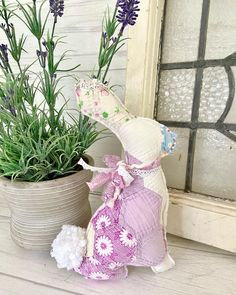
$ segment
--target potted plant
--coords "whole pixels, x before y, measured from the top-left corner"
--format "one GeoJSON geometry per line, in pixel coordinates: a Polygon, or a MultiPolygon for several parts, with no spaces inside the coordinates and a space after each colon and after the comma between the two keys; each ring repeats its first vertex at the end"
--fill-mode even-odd
{"type": "MultiPolygon", "coordinates": [[[[66,52],[61,54],[60,58],[56,61],[55,52],[62,39],[55,34],[58,20],[64,14],[64,0],[48,0],[40,1],[32,0],[31,4],[23,5],[17,0],[17,6],[10,6],[6,0],[1,0],[0,27],[5,34],[7,42],[0,44],[0,68],[4,76],[0,80],[0,194],[7,199],[11,213],[11,234],[14,241],[19,245],[28,249],[49,249],[52,241],[60,230],[63,224],[73,224],[85,227],[91,217],[91,210],[88,198],[88,188],[86,184],[92,177],[91,172],[83,170],[77,163],[82,156],[91,165],[92,159],[84,153],[99,137],[102,131],[98,132],[95,123],[90,122],[88,118],[80,113],[76,118],[66,111],[66,102],[58,110],[57,103],[60,97],[64,97],[60,85],[63,79],[79,65],[67,70],[61,68],[63,62],[66,57],[66,52]],[[18,36],[13,21],[16,17],[21,20],[34,38],[38,47],[35,53],[36,59],[32,64],[25,67],[22,66],[22,57],[25,50],[27,37],[23,34],[18,36]],[[36,63],[40,66],[41,72],[34,72],[33,68],[36,63]],[[52,17],[51,27],[47,22],[52,17]],[[44,18],[43,11],[49,10],[44,18]],[[65,119],[65,114],[70,120],[65,119]]],[[[112,16],[107,10],[104,17],[98,57],[98,67],[97,72],[92,73],[90,78],[99,80],[105,84],[109,84],[106,80],[109,69],[114,56],[125,43],[124,31],[127,26],[136,24],[139,1],[135,0],[117,0],[112,16]]]]}
{"type": "Polygon", "coordinates": [[[66,112],[66,101],[60,109],[57,105],[63,94],[60,84],[67,74],[79,66],[70,69],[62,70],[61,65],[67,54],[62,53],[60,58],[56,61],[55,52],[61,40],[56,34],[56,27],[59,17],[63,16],[64,8],[64,1],[54,0],[40,2],[33,0],[31,4],[23,5],[16,0],[18,6],[10,6],[6,0],[1,0],[0,19],[0,26],[6,37],[6,42],[0,45],[0,68],[2,72],[0,83],[0,194],[6,198],[11,212],[11,234],[14,241],[19,245],[28,249],[49,249],[52,241],[60,229],[62,224],[68,223],[86,226],[91,216],[91,210],[88,198],[88,188],[86,184],[92,177],[91,173],[82,169],[77,163],[81,157],[92,163],[92,159],[85,154],[86,150],[98,139],[99,134],[94,123],[80,114],[76,117],[66,112]],[[26,28],[34,38],[38,47],[35,53],[35,61],[30,65],[23,67],[22,62],[23,53],[26,51],[27,35],[19,35],[13,21],[17,18],[23,22],[26,28]],[[34,72],[33,69],[37,62],[40,68],[40,72],[34,72]],[[42,10],[49,10],[44,18],[42,10]],[[51,28],[48,22],[51,16],[51,28]]]}

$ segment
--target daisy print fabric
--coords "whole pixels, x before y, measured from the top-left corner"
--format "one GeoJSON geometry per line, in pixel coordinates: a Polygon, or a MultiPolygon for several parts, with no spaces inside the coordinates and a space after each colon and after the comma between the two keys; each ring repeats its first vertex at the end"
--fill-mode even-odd
{"type": "Polygon", "coordinates": [[[111,222],[110,218],[106,215],[101,215],[97,221],[96,224],[96,230],[100,230],[107,227],[111,225],[111,222]]]}
{"type": "Polygon", "coordinates": [[[122,263],[118,262],[113,262],[109,264],[109,269],[114,270],[118,268],[122,267],[122,263]]]}
{"type": "Polygon", "coordinates": [[[100,262],[98,260],[91,256],[90,258],[89,256],[89,261],[92,265],[96,266],[100,264],[100,262]]]}
{"type": "Polygon", "coordinates": [[[120,240],[122,244],[128,247],[132,247],[131,248],[136,246],[137,244],[137,242],[134,236],[129,232],[125,229],[123,228],[121,232],[120,233],[120,240]]]}
{"type": "Polygon", "coordinates": [[[111,256],[111,255],[113,252],[113,246],[112,242],[107,236],[103,235],[98,238],[96,242],[95,247],[97,251],[98,255],[103,257],[106,256],[111,256]]]}
{"type": "Polygon", "coordinates": [[[121,204],[121,200],[117,200],[113,208],[106,206],[98,210],[91,222],[95,232],[93,256],[89,257],[85,257],[83,262],[78,270],[81,274],[90,279],[101,280],[124,278],[127,276],[127,270],[126,265],[132,262],[136,254],[137,246],[137,241],[134,233],[120,225],[119,223],[121,204]]]}
{"type": "Polygon", "coordinates": [[[89,276],[90,279],[99,280],[107,280],[109,279],[109,275],[106,274],[102,272],[92,272],[89,276]]]}

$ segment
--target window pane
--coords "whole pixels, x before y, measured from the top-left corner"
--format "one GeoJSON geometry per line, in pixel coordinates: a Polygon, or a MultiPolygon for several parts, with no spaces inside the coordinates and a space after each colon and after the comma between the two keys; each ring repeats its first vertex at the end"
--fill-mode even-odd
{"type": "Polygon", "coordinates": [[[236,200],[235,170],[236,164],[236,143],[226,137],[217,131],[213,130],[198,130],[197,137],[195,156],[193,175],[193,191],[218,197],[236,200]]]}
{"type": "Polygon", "coordinates": [[[228,78],[224,67],[215,67],[213,68],[208,68],[204,70],[203,82],[202,87],[201,96],[201,100],[199,114],[199,121],[206,122],[215,122],[219,119],[225,108],[228,99],[229,91],[228,78]]]}
{"type": "MultiPolygon", "coordinates": [[[[225,120],[226,123],[232,123],[236,124],[236,98],[234,97],[233,103],[229,112],[225,120]]],[[[236,79],[236,67],[232,67],[233,75],[234,75],[234,79],[236,79]]]]}
{"type": "Polygon", "coordinates": [[[202,0],[194,1],[196,0],[180,0],[182,1],[174,0],[168,0],[167,3],[165,21],[165,28],[164,43],[162,59],[162,63],[179,62],[186,61],[190,61],[197,58],[199,36],[200,28],[200,24],[202,5],[202,0]]]}
{"type": "Polygon", "coordinates": [[[162,166],[165,174],[166,176],[167,182],[167,186],[182,189],[186,188],[185,187],[185,180],[186,168],[188,149],[189,134],[189,130],[187,129],[175,128],[171,128],[171,130],[177,134],[177,145],[174,153],[170,155],[167,157],[163,158],[162,162],[162,166]]]}
{"type": "Polygon", "coordinates": [[[176,154],[163,160],[164,168],[167,178],[168,185],[177,188],[185,188],[185,179],[187,156],[189,161],[188,171],[193,169],[193,180],[191,172],[188,176],[186,187],[196,192],[236,200],[236,187],[233,180],[236,164],[236,144],[234,136],[236,132],[236,98],[232,101],[232,95],[235,91],[236,69],[236,43],[234,35],[236,28],[236,6],[233,0],[226,0],[222,6],[222,0],[208,1],[179,1],[169,0],[167,4],[163,42],[162,65],[166,63],[174,63],[161,67],[160,79],[155,117],[160,121],[170,122],[168,126],[179,126],[192,128],[192,141],[191,150],[188,152],[189,130],[176,129],[178,134],[176,154]],[[229,130],[231,134],[231,140],[217,130],[229,130]],[[224,122],[218,121],[223,113],[225,117],[224,122]],[[202,77],[200,67],[204,67],[202,77]],[[199,58],[197,56],[199,44],[199,58]],[[191,122],[191,124],[184,124],[184,122],[191,122]],[[201,25],[201,38],[199,38],[201,25]],[[231,54],[230,58],[224,59],[231,54]],[[209,12],[209,23],[207,20],[209,12]],[[204,49],[206,44],[206,55],[204,49]],[[195,112],[192,114],[192,107],[195,112]],[[182,62],[191,61],[188,63],[182,62]]]}
{"type": "Polygon", "coordinates": [[[170,70],[162,71],[161,75],[159,92],[158,107],[158,120],[188,121],[191,119],[191,115],[193,96],[194,89],[195,73],[194,69],[188,70],[184,69],[182,70],[170,70]]]}
{"type": "Polygon", "coordinates": [[[207,43],[206,52],[206,59],[222,59],[236,51],[236,42],[235,38],[236,24],[236,9],[235,0],[213,0],[210,4],[210,11],[208,25],[207,43]]]}

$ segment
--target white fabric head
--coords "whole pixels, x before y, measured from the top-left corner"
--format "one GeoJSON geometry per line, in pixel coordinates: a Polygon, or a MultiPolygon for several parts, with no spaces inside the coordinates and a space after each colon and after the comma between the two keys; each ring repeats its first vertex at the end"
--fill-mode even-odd
{"type": "Polygon", "coordinates": [[[80,111],[94,120],[101,123],[112,131],[120,140],[123,146],[124,150],[141,162],[146,163],[150,163],[160,157],[168,154],[170,150],[174,148],[174,143],[172,143],[172,134],[166,127],[151,119],[146,118],[136,117],[129,112],[119,98],[106,86],[94,78],[93,80],[80,80],[76,89],[76,94],[80,111]],[[169,148],[165,143],[167,141],[168,141],[169,148]]]}

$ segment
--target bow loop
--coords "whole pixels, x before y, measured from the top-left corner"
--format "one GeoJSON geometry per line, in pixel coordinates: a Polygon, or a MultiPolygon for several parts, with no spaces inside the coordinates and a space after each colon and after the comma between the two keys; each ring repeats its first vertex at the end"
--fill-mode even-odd
{"type": "Polygon", "coordinates": [[[103,195],[105,201],[108,206],[113,207],[115,202],[124,188],[129,186],[133,182],[134,178],[132,176],[129,172],[129,166],[122,161],[120,159],[118,156],[108,155],[103,158],[105,163],[108,168],[99,168],[97,169],[88,165],[82,160],[79,161],[79,164],[83,166],[84,169],[89,169],[93,171],[97,171],[99,174],[94,178],[93,178],[91,182],[87,183],[91,191],[93,191],[107,184],[107,186],[103,195]]]}
{"type": "Polygon", "coordinates": [[[98,174],[91,180],[93,181],[87,182],[87,184],[91,192],[93,192],[97,189],[106,184],[110,179],[110,173],[107,173],[103,172],[98,174]]]}

